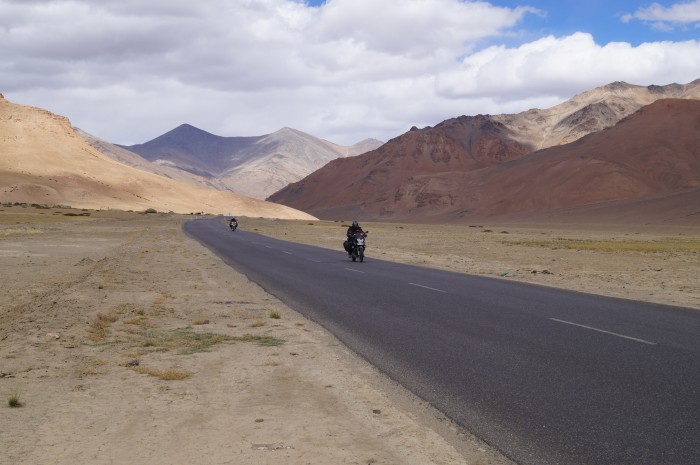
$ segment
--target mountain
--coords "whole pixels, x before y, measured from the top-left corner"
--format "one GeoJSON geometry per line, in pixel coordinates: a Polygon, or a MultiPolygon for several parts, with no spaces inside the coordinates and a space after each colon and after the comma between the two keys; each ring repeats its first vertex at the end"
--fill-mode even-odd
{"type": "Polygon", "coordinates": [[[513,139],[534,151],[553,146],[572,142],[583,136],[612,126],[623,118],[660,99],[672,98],[685,99],[700,99],[700,79],[687,84],[671,84],[664,86],[653,85],[647,86],[634,85],[623,82],[616,82],[584,92],[559,105],[543,110],[535,109],[512,115],[500,115],[491,117],[511,130],[513,139]]]}
{"type": "Polygon", "coordinates": [[[201,212],[298,219],[313,219],[313,217],[291,208],[204,187],[161,176],[120,163],[98,152],[76,133],[68,119],[38,108],[14,104],[8,101],[0,93],[0,201],[69,205],[76,208],[136,210],[152,209],[182,213],[201,212]]]}
{"type": "Polygon", "coordinates": [[[137,154],[120,147],[88,133],[78,128],[74,128],[77,134],[99,152],[120,163],[145,171],[151,172],[164,177],[199,185],[209,188],[221,190],[227,190],[227,188],[221,184],[198,175],[169,166],[165,164],[159,164],[153,163],[137,154]]]}
{"type": "Polygon", "coordinates": [[[223,137],[212,134],[187,124],[184,124],[144,144],[120,147],[140,155],[153,163],[194,174],[219,188],[262,199],[292,182],[297,181],[334,159],[357,155],[381,146],[381,141],[369,139],[348,147],[337,145],[290,128],[284,128],[272,134],[252,137],[223,137]]]}
{"type": "MultiPolygon", "coordinates": [[[[616,125],[589,134],[571,143],[531,152],[531,126],[524,125],[521,130],[489,116],[462,117],[447,121],[433,128],[415,129],[389,142],[375,151],[353,158],[335,160],[311,175],[271,196],[270,200],[302,209],[322,218],[349,218],[415,221],[461,221],[480,218],[532,218],[557,212],[561,215],[624,204],[638,208],[645,203],[656,205],[654,222],[673,211],[677,220],[700,222],[700,101],[687,99],[662,99],[654,102],[619,121],[616,125]],[[684,199],[685,204],[677,206],[678,199],[684,199]]],[[[574,114],[587,114],[578,110],[560,113],[559,121],[568,120],[568,129],[554,136],[555,130],[543,133],[538,140],[561,141],[581,128],[581,118],[570,118],[574,114]]],[[[526,114],[515,120],[532,121],[526,114]]]]}

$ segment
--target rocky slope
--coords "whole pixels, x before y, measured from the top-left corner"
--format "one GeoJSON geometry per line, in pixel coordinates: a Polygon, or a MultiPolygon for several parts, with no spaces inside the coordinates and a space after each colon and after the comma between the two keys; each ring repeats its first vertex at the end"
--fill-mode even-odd
{"type": "Polygon", "coordinates": [[[492,116],[494,120],[503,124],[512,131],[511,135],[514,140],[534,150],[538,150],[575,141],[583,136],[612,126],[625,117],[635,112],[642,107],[650,104],[657,100],[669,98],[688,99],[700,99],[700,79],[687,84],[671,84],[663,86],[654,85],[646,86],[633,85],[623,82],[616,82],[584,92],[559,105],[543,110],[534,109],[518,114],[492,116]]]}
{"type": "MultiPolygon", "coordinates": [[[[622,120],[613,127],[597,131],[568,145],[557,145],[545,150],[531,152],[535,123],[544,117],[520,116],[520,133],[512,126],[487,116],[462,117],[447,121],[433,128],[414,130],[389,142],[377,150],[355,158],[334,161],[301,181],[291,185],[269,198],[274,201],[302,209],[323,218],[356,218],[414,221],[457,221],[470,218],[495,218],[532,216],[557,211],[561,213],[594,206],[610,206],[617,202],[640,202],[655,198],[656,217],[673,208],[662,201],[684,198],[685,205],[676,215],[694,215],[695,221],[700,221],[697,206],[700,202],[700,100],[669,99],[657,101],[622,120]],[[687,204],[689,197],[699,202],[687,204]]],[[[584,115],[615,113],[598,108],[586,111],[587,104],[578,110],[559,111],[560,121],[566,120],[567,131],[552,130],[538,135],[540,141],[561,141],[583,127],[584,115]]],[[[593,117],[590,127],[604,124],[593,117]]],[[[590,99],[579,99],[579,106],[590,99]]],[[[617,93],[619,85],[610,87],[617,93]]]]}
{"type": "Polygon", "coordinates": [[[78,208],[136,210],[153,209],[180,213],[203,212],[249,216],[309,219],[314,217],[291,208],[170,179],[125,165],[103,155],[92,147],[75,132],[68,119],[38,108],[14,104],[0,96],[0,201],[71,205],[78,208]]]}

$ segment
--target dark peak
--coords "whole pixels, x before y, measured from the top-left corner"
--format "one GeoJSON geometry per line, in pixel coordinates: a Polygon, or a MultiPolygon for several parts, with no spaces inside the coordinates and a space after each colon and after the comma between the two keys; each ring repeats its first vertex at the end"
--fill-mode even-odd
{"type": "Polygon", "coordinates": [[[208,132],[186,123],[184,123],[172,130],[165,134],[173,133],[192,134],[215,136],[214,134],[208,132]]]}
{"type": "Polygon", "coordinates": [[[615,81],[603,87],[610,90],[621,90],[628,89],[634,86],[626,82],[622,81],[615,81]]]}

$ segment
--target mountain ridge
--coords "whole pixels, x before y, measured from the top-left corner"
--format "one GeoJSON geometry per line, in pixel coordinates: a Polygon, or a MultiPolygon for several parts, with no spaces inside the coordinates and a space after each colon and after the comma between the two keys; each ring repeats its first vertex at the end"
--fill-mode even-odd
{"type": "Polygon", "coordinates": [[[241,194],[262,199],[292,182],[299,180],[333,159],[353,156],[380,146],[382,141],[366,139],[351,146],[342,146],[313,136],[293,128],[285,127],[273,133],[261,136],[233,137],[218,136],[185,123],[148,142],[130,146],[117,146],[123,149],[131,151],[156,164],[185,171],[207,180],[210,184],[241,194]]]}
{"type": "MultiPolygon", "coordinates": [[[[388,142],[378,149],[353,159],[337,160],[299,182],[291,185],[271,196],[269,200],[304,209],[324,219],[353,216],[366,219],[406,221],[460,221],[470,218],[493,218],[524,213],[541,214],[546,210],[581,208],[604,202],[632,200],[636,197],[624,193],[624,185],[629,192],[638,191],[637,198],[671,192],[657,179],[653,184],[647,174],[634,172],[629,165],[621,170],[619,161],[597,159],[590,154],[577,152],[579,146],[596,143],[599,137],[613,137],[619,124],[625,126],[645,115],[651,115],[666,126],[666,134],[657,134],[652,138],[654,124],[650,123],[638,134],[615,135],[615,150],[643,139],[646,145],[637,149],[673,146],[690,137],[694,143],[678,148],[684,157],[694,157],[693,144],[698,144],[692,124],[683,119],[685,134],[663,121],[664,113],[653,104],[669,99],[657,99],[650,104],[620,118],[615,125],[594,131],[568,144],[557,143],[565,133],[549,139],[552,144],[546,149],[533,152],[527,142],[532,126],[520,125],[524,130],[519,134],[501,119],[483,115],[453,118],[433,127],[412,130],[388,142]],[[570,176],[577,170],[591,171],[591,166],[578,163],[573,153],[606,166],[617,178],[598,172],[596,176],[580,176],[585,181],[576,181],[570,176]],[[569,164],[568,170],[548,155],[550,166],[540,165],[534,162],[552,151],[569,164]],[[568,192],[555,183],[556,176],[569,181],[572,191],[568,192]],[[605,181],[605,188],[586,190],[583,182],[594,183],[605,181]],[[554,170],[555,165],[558,171],[548,180],[541,177],[542,173],[554,170]],[[537,190],[527,189],[530,184],[547,186],[537,190]],[[548,199],[568,199],[567,203],[544,201],[548,199]],[[617,184],[619,197],[610,194],[617,184]],[[523,170],[530,166],[538,166],[538,170],[523,170]],[[647,190],[644,183],[651,183],[653,188],[647,190]],[[531,179],[524,178],[522,172],[527,172],[531,179]]],[[[590,113],[590,99],[580,99],[575,108],[570,101],[562,104],[568,111],[559,111],[560,121],[570,118],[568,127],[579,131],[580,119],[571,115],[590,113]]],[[[700,110],[700,100],[673,99],[674,104],[659,103],[658,108],[684,108],[690,119],[700,110]]],[[[693,176],[700,180],[700,169],[694,161],[664,172],[666,178],[693,176]]],[[[640,88],[614,82],[607,90],[628,95],[630,89],[639,95],[640,88]]],[[[697,82],[693,85],[672,87],[673,92],[693,96],[697,90],[697,82]]],[[[525,114],[541,119],[547,111],[531,111],[525,114]]],[[[662,168],[664,161],[636,160],[662,168]]],[[[623,108],[617,108],[616,115],[629,112],[630,102],[623,108]]],[[[695,189],[694,185],[678,185],[676,190],[695,189]]],[[[666,95],[652,87],[655,95],[666,95]]],[[[641,92],[646,99],[650,91],[641,92]]]]}

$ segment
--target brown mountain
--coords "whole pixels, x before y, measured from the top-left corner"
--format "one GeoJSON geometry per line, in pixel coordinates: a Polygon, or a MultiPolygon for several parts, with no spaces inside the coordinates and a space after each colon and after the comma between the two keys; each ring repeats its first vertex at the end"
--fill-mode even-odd
{"type": "MultiPolygon", "coordinates": [[[[194,182],[205,180],[213,186],[241,194],[262,199],[291,183],[299,180],[333,159],[357,155],[379,147],[382,143],[371,138],[351,146],[340,146],[291,128],[285,128],[268,135],[249,137],[225,137],[212,134],[187,124],[184,124],[144,144],[118,147],[138,154],[158,166],[180,171],[187,175],[195,175],[194,182]]],[[[112,156],[115,152],[101,145],[103,153],[112,156]]]]}
{"type": "Polygon", "coordinates": [[[553,146],[572,142],[586,135],[612,126],[625,117],[635,112],[642,107],[650,104],[657,100],[669,98],[690,99],[700,99],[700,79],[688,84],[671,84],[663,86],[654,85],[646,86],[633,85],[623,82],[616,82],[581,93],[563,103],[544,110],[535,109],[512,115],[497,115],[491,118],[511,129],[513,139],[534,151],[553,146]]]}
{"type": "Polygon", "coordinates": [[[662,221],[664,216],[673,213],[678,221],[700,221],[700,100],[669,99],[656,101],[622,120],[614,126],[591,134],[572,143],[530,153],[520,133],[487,116],[463,117],[447,121],[433,128],[411,131],[370,153],[349,159],[336,160],[304,179],[271,196],[271,200],[302,209],[322,218],[349,217],[414,221],[455,221],[474,218],[533,218],[537,216],[572,215],[588,212],[615,211],[615,205],[624,205],[638,212],[637,221],[644,221],[644,205],[649,205],[650,221],[662,221]]]}
{"type": "Polygon", "coordinates": [[[99,153],[75,132],[68,119],[38,108],[13,104],[0,95],[0,201],[69,205],[73,207],[94,209],[109,208],[125,210],[143,210],[149,208],[180,213],[201,212],[269,217],[310,219],[314,217],[291,208],[170,179],[120,163],[99,153]]]}

